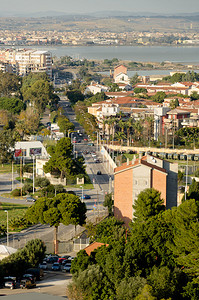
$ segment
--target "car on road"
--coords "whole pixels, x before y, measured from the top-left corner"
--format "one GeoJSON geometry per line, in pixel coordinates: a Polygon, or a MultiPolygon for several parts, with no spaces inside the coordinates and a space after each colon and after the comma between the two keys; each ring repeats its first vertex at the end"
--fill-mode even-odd
{"type": "Polygon", "coordinates": [[[97,175],[101,175],[101,171],[97,171],[97,175]]]}
{"type": "Polygon", "coordinates": [[[35,202],[36,200],[36,199],[30,196],[27,196],[26,198],[26,202],[35,202]]]}
{"type": "Polygon", "coordinates": [[[86,145],[90,146],[94,146],[94,143],[89,143],[86,145]]]}
{"type": "Polygon", "coordinates": [[[58,262],[54,262],[56,263],[53,263],[52,268],[53,271],[59,271],[60,269],[60,264],[58,262]]]}
{"type": "Polygon", "coordinates": [[[44,261],[43,262],[39,264],[39,268],[45,270],[47,270],[47,263],[48,262],[44,261]]]}
{"type": "MultiPolygon", "coordinates": [[[[83,199],[90,199],[92,198],[88,195],[83,195],[83,199]]],[[[82,200],[82,195],[81,198],[82,200]]]]}
{"type": "Polygon", "coordinates": [[[70,272],[71,267],[71,263],[66,263],[63,268],[62,271],[65,272],[70,272]]]}

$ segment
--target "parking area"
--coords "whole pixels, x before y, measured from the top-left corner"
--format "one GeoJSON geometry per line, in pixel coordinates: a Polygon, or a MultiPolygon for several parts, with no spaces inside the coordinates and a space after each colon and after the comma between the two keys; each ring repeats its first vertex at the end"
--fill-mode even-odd
{"type": "Polygon", "coordinates": [[[44,271],[44,276],[42,280],[36,282],[36,287],[31,289],[23,289],[19,288],[13,289],[8,289],[6,288],[0,289],[0,294],[3,295],[12,295],[16,294],[36,292],[41,293],[57,296],[66,297],[66,289],[67,285],[71,282],[72,278],[72,276],[68,271],[68,273],[60,271],[55,271],[48,270],[44,271]]]}

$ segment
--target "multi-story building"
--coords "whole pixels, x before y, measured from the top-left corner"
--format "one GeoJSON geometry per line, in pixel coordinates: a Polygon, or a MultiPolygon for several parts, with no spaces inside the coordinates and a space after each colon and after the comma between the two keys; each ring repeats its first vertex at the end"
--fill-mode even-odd
{"type": "Polygon", "coordinates": [[[30,72],[46,72],[49,76],[51,79],[52,75],[52,56],[50,52],[48,51],[26,50],[28,49],[8,49],[4,50],[0,50],[0,62],[1,64],[5,63],[9,65],[8,71],[23,76],[29,73],[30,72]]]}
{"type": "Polygon", "coordinates": [[[140,192],[147,188],[153,188],[157,190],[161,193],[161,197],[164,201],[164,204],[168,210],[169,209],[174,206],[177,206],[177,183],[178,165],[169,162],[158,158],[151,155],[147,155],[143,157],[121,165],[114,170],[114,216],[118,219],[123,220],[126,226],[132,221],[134,212],[133,207],[136,199],[140,192]]]}

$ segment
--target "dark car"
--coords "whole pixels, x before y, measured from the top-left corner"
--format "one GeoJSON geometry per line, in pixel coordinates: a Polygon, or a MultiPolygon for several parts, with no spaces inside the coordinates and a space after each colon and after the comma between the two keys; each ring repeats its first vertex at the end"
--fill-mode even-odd
{"type": "Polygon", "coordinates": [[[47,260],[46,258],[47,263],[53,263],[58,261],[58,257],[56,256],[49,256],[48,258],[47,256],[47,260]]]}
{"type": "Polygon", "coordinates": [[[101,175],[101,171],[97,171],[97,175],[101,175]]]}
{"type": "MultiPolygon", "coordinates": [[[[83,199],[90,199],[92,198],[88,195],[83,195],[83,199]]],[[[81,198],[82,200],[82,195],[81,198]]]]}
{"type": "Polygon", "coordinates": [[[26,198],[26,202],[35,202],[37,200],[33,198],[34,197],[28,196],[26,198]]]}

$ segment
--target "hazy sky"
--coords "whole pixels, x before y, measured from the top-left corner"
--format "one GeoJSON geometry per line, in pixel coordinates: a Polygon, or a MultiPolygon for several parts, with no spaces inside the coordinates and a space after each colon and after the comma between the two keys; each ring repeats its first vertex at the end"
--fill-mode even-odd
{"type": "Polygon", "coordinates": [[[6,1],[1,1],[1,11],[10,11],[18,13],[22,13],[26,12],[30,13],[32,12],[53,11],[71,13],[81,13],[103,11],[117,11],[140,12],[170,13],[174,14],[176,13],[191,12],[199,12],[199,0],[138,0],[124,0],[126,1],[118,0],[52,0],[8,0],[6,1]]]}

